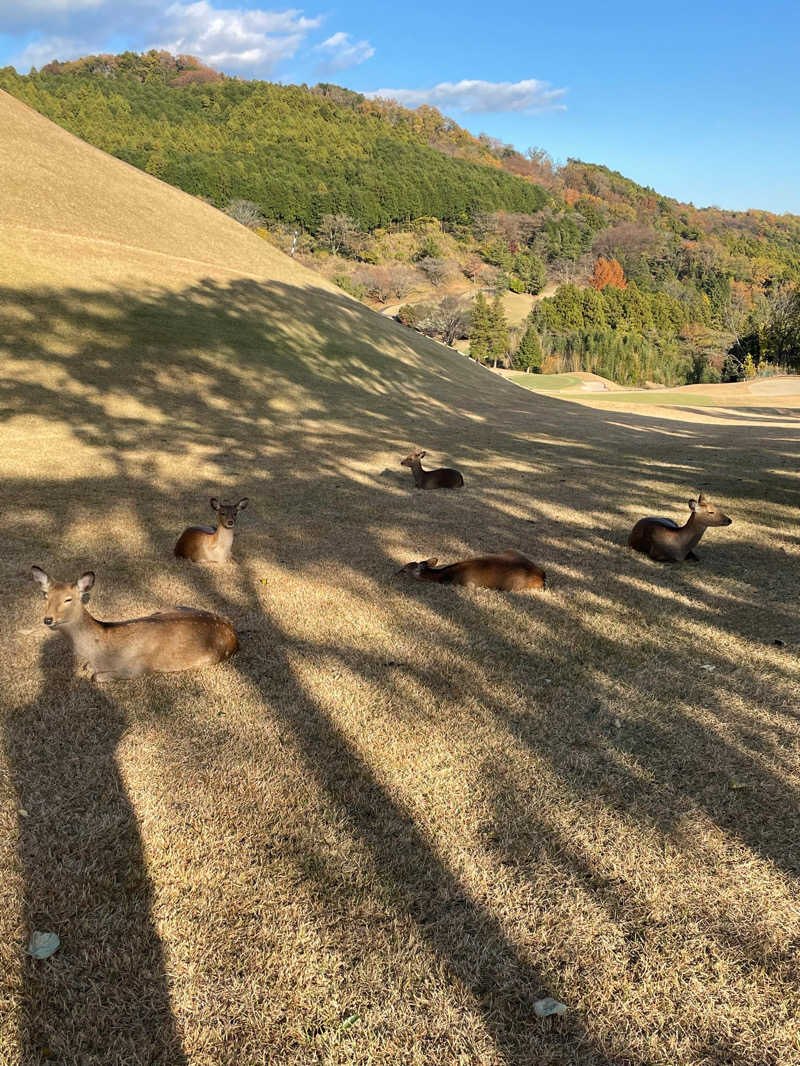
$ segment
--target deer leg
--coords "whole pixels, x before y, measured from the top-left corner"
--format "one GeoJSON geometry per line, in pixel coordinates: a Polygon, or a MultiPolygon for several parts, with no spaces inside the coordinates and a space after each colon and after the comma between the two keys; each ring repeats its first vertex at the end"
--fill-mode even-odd
{"type": "Polygon", "coordinates": [[[91,680],[96,683],[100,684],[115,680],[130,680],[140,676],[136,673],[120,671],[101,671],[93,674],[91,680]]]}
{"type": "Polygon", "coordinates": [[[690,550],[687,554],[685,558],[688,560],[696,562],[700,560],[694,552],[690,550]]]}

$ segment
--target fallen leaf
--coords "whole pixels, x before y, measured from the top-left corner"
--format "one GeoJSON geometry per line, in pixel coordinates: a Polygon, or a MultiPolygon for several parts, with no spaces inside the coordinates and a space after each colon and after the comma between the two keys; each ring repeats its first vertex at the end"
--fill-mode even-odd
{"type": "Polygon", "coordinates": [[[542,1018],[554,1015],[560,1016],[566,1013],[568,1008],[565,1004],[548,997],[535,1002],[534,1007],[534,1011],[537,1016],[542,1018]]]}
{"type": "Polygon", "coordinates": [[[60,940],[56,933],[46,932],[34,931],[31,936],[27,951],[33,958],[40,959],[46,959],[53,955],[60,945],[60,940]]]}
{"type": "Polygon", "coordinates": [[[19,815],[24,818],[28,817],[28,812],[25,808],[20,808],[18,811],[19,815]]]}
{"type": "Polygon", "coordinates": [[[717,668],[712,664],[702,664],[701,668],[707,671],[713,671],[717,668]]]}

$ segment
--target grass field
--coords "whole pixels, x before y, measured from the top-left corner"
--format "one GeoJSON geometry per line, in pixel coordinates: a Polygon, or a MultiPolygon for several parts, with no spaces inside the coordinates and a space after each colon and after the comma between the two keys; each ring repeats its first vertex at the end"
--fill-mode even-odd
{"type": "Polygon", "coordinates": [[[0,463],[7,507],[1,564],[6,594],[0,682],[0,1064],[219,1066],[342,1064],[473,1066],[786,1066],[799,1061],[800,835],[799,421],[766,410],[715,423],[608,411],[527,392],[350,300],[211,209],[108,158],[0,95],[0,269],[2,276],[0,463]],[[98,687],[76,675],[69,648],[41,624],[42,602],[27,574],[33,562],[63,579],[97,571],[91,607],[101,618],[124,618],[183,603],[227,614],[241,633],[241,653],[219,668],[98,687]],[[399,582],[391,575],[405,561],[437,555],[443,560],[509,547],[527,552],[548,570],[548,591],[524,596],[399,582]],[[628,530],[645,513],[683,517],[701,489],[734,518],[699,544],[700,563],[665,568],[625,549],[628,530]],[[209,520],[211,494],[249,497],[230,566],[197,568],[173,559],[172,544],[185,524],[209,520]],[[417,493],[398,461],[415,445],[466,476],[461,492],[417,493]],[[24,955],[31,930],[55,930],[63,945],[43,963],[24,955]],[[565,1016],[538,1020],[533,1002],[549,995],[569,1005],[565,1016]]]}
{"type": "Polygon", "coordinates": [[[581,385],[580,377],[568,374],[527,374],[523,372],[506,374],[509,379],[534,391],[559,391],[581,385]]]}

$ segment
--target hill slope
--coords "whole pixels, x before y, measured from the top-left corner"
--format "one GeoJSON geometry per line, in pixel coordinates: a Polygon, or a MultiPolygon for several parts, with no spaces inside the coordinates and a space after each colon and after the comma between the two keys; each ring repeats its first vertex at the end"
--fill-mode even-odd
{"type": "Polygon", "coordinates": [[[92,149],[6,96],[0,100],[0,236],[0,468],[7,505],[0,567],[6,592],[0,687],[0,1061],[184,1064],[356,1062],[696,1066],[711,1059],[752,1065],[792,1061],[796,1044],[798,898],[798,574],[797,423],[774,412],[739,412],[714,426],[591,410],[530,394],[355,303],[206,206],[92,149]],[[32,562],[65,579],[96,570],[92,607],[101,618],[126,618],[178,603],[219,609],[237,624],[243,648],[224,668],[99,687],[76,675],[64,644],[41,625],[41,600],[26,575],[32,562]],[[530,597],[392,581],[399,563],[516,546],[547,567],[548,592],[530,597]],[[704,485],[735,521],[702,541],[700,565],[664,569],[625,550],[626,531],[641,513],[686,514],[684,499],[704,485]],[[189,567],[170,554],[182,527],[209,518],[208,496],[249,495],[231,567],[189,567]],[[414,444],[465,472],[461,492],[415,493],[398,461],[414,444]],[[63,944],[52,961],[25,959],[31,929],[57,931],[63,944]],[[551,994],[570,1006],[564,1018],[537,1020],[533,1002],[551,994]]]}
{"type": "Polygon", "coordinates": [[[484,148],[431,108],[428,120],[396,106],[380,105],[359,97],[346,102],[303,87],[224,79],[214,84],[175,86],[141,72],[120,72],[112,76],[75,65],[77,71],[19,77],[10,67],[0,71],[0,88],[11,92],[84,139],[190,193],[208,197],[220,208],[236,197],[255,201],[267,216],[316,228],[322,214],[347,212],[369,227],[426,214],[464,222],[474,210],[536,211],[550,200],[546,191],[504,172],[484,148]],[[453,126],[473,148],[481,163],[437,151],[428,141],[459,145],[453,126]]]}

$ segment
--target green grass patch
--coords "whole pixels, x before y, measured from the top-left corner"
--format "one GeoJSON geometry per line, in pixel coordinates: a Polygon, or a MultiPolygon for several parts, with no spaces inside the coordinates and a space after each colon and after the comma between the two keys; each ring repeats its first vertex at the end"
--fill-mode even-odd
{"type": "Polygon", "coordinates": [[[519,372],[508,375],[510,379],[516,383],[537,391],[559,391],[580,384],[580,379],[574,375],[566,374],[538,374],[519,372]]]}

